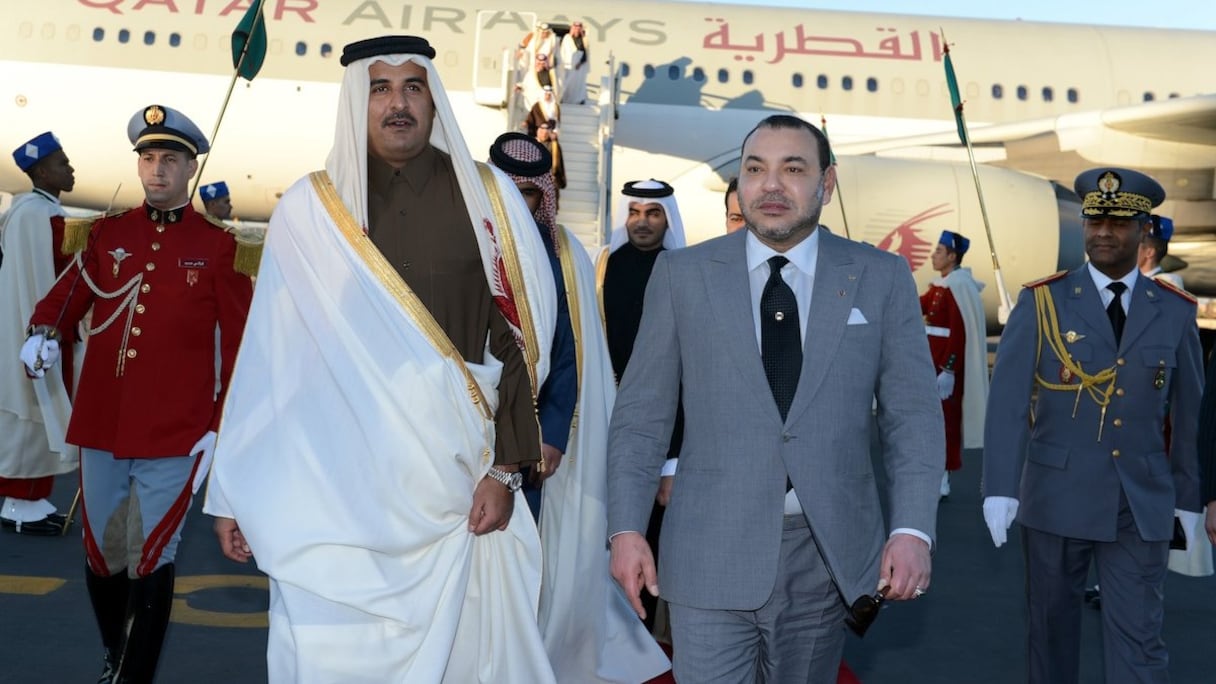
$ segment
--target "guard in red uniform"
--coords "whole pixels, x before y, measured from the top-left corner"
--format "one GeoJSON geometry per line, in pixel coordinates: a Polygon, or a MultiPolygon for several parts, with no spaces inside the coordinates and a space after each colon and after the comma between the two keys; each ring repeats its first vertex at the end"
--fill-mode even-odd
{"type": "Polygon", "coordinates": [[[931,257],[933,268],[941,274],[920,298],[931,355],[938,374],[938,387],[944,416],[946,441],[946,469],[941,486],[941,496],[950,494],[949,472],[962,468],[963,447],[974,448],[982,444],[984,406],[987,395],[987,372],[985,320],[979,292],[984,285],[974,280],[969,269],[960,265],[970,245],[968,238],[954,232],[944,231],[931,257]]]}
{"type": "Polygon", "coordinates": [[[205,471],[215,442],[224,392],[231,374],[252,295],[251,274],[237,267],[254,260],[222,224],[212,223],[189,205],[188,185],[198,168],[196,156],[208,152],[208,142],[196,125],[178,111],[154,104],[134,114],[127,133],[138,155],[138,173],[146,195],[143,206],[98,219],[87,229],[65,239],[80,246],[73,265],[36,307],[22,357],[32,374],[57,361],[53,342],[93,308],[87,349],[66,441],[82,447],[81,472],[87,584],[104,645],[106,661],[101,681],[141,683],[152,681],[168,621],[173,593],[175,552],[192,496],[196,470],[205,471]],[[219,331],[220,391],[216,394],[216,327],[219,331]]]}

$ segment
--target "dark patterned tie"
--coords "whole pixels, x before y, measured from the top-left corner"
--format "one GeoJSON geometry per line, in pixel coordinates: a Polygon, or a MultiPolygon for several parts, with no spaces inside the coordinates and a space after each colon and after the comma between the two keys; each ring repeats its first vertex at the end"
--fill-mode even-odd
{"type": "Polygon", "coordinates": [[[802,363],[801,336],[797,301],[793,291],[781,276],[781,269],[789,260],[782,256],[774,256],[769,259],[770,275],[763,290],[760,302],[761,326],[761,350],[766,377],[783,421],[785,420],[796,391],[802,363]]]}
{"type": "Polygon", "coordinates": [[[1126,291],[1127,287],[1124,283],[1117,281],[1109,283],[1106,287],[1114,293],[1114,297],[1106,309],[1108,317],[1111,322],[1115,337],[1117,347],[1121,341],[1121,337],[1126,321],[1126,313],[1123,307],[1121,299],[1122,294],[1126,291]]]}

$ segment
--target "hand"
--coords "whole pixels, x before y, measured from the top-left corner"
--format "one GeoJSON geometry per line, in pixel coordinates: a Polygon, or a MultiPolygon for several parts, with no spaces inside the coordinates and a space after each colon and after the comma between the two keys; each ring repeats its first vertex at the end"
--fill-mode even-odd
{"type": "Polygon", "coordinates": [[[955,383],[955,376],[953,372],[947,370],[939,373],[937,377],[937,387],[940,400],[946,400],[953,394],[955,383]]]}
{"type": "Polygon", "coordinates": [[[541,483],[553,475],[561,464],[563,453],[556,448],[548,444],[542,444],[541,453],[541,462],[544,466],[543,469],[535,467],[532,470],[531,481],[536,484],[541,483]]]}
{"type": "MultiPolygon", "coordinates": [[[[476,485],[469,517],[469,531],[478,536],[497,530],[505,530],[512,516],[515,500],[515,493],[509,490],[507,486],[489,477],[483,477],[476,485]]],[[[499,470],[507,470],[504,466],[499,470]]]]}
{"type": "Polygon", "coordinates": [[[236,562],[245,563],[252,557],[251,550],[236,521],[232,518],[216,517],[214,525],[214,529],[224,556],[236,562]]]}
{"type": "Polygon", "coordinates": [[[665,507],[669,504],[674,480],[674,476],[663,476],[660,480],[660,485],[656,497],[656,502],[661,506],[665,507]]]}
{"type": "Polygon", "coordinates": [[[1210,542],[1216,546],[1216,503],[1210,501],[1206,508],[1205,528],[1210,542]]]}
{"type": "Polygon", "coordinates": [[[994,544],[998,548],[1006,542],[1007,538],[1006,532],[1011,526],[1016,516],[1018,505],[1018,500],[1010,497],[994,496],[984,498],[983,509],[984,517],[994,544]]]}
{"type": "Polygon", "coordinates": [[[908,534],[895,534],[886,542],[881,561],[878,591],[887,590],[885,595],[888,600],[905,600],[917,598],[929,589],[931,574],[930,549],[928,544],[918,537],[908,534]]]}
{"type": "Polygon", "coordinates": [[[213,458],[217,435],[216,431],[207,431],[195,444],[188,453],[193,455],[201,452],[192,483],[192,494],[196,494],[199,489],[208,476],[213,458]]]}
{"type": "Polygon", "coordinates": [[[33,378],[43,378],[47,370],[55,365],[60,356],[59,342],[54,339],[48,339],[42,334],[34,334],[27,338],[22,347],[19,355],[26,368],[26,374],[33,378]]]}
{"type": "Polygon", "coordinates": [[[1175,509],[1175,515],[1179,520],[1184,532],[1186,543],[1186,550],[1190,551],[1195,549],[1195,543],[1196,531],[1200,524],[1203,514],[1194,512],[1175,509]]]}
{"type": "Polygon", "coordinates": [[[656,567],[650,547],[643,535],[637,532],[623,532],[611,538],[611,574],[622,588],[631,605],[639,617],[644,620],[646,616],[646,612],[640,600],[640,596],[643,585],[654,598],[659,596],[656,567]]]}

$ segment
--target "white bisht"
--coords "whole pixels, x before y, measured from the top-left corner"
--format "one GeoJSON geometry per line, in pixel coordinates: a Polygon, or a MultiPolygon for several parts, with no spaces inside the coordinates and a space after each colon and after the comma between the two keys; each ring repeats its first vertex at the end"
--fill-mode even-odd
{"type": "Polygon", "coordinates": [[[367,65],[376,59],[396,64],[410,60],[426,66],[438,113],[432,142],[450,152],[481,248],[492,294],[502,295],[504,271],[521,310],[522,331],[538,380],[545,378],[556,313],[550,265],[522,200],[502,173],[484,176],[501,192],[488,193],[454,125],[454,118],[430,61],[413,54],[360,60],[347,68],[336,141],[327,170],[297,182],[285,193],[270,222],[251,309],[225,406],[205,512],[237,519],[259,566],[271,579],[268,679],[275,682],[554,682],[536,621],[541,559],[538,534],[520,493],[507,530],[476,537],[467,530],[473,491],[493,462],[494,416],[501,365],[487,352],[483,363],[464,363],[433,318],[365,235],[367,65]]]}
{"type": "MultiPolygon", "coordinates": [[[[64,443],[71,407],[60,364],[51,367],[41,380],[29,380],[18,357],[25,338],[25,331],[36,304],[51,288],[57,279],[53,259],[60,246],[53,244],[51,218],[65,215],[59,201],[45,194],[30,192],[16,196],[0,227],[0,249],[5,255],[0,270],[0,356],[5,360],[0,365],[0,477],[28,479],[51,476],[72,471],[78,466],[78,450],[64,443]]],[[[83,344],[74,351],[77,363],[83,358],[83,344]]]]}
{"type": "Polygon", "coordinates": [[[949,288],[962,316],[966,330],[963,400],[963,446],[970,449],[983,447],[984,424],[989,382],[987,348],[986,319],[980,293],[986,284],[975,280],[969,267],[959,267],[950,272],[946,277],[935,279],[934,284],[949,288]]]}
{"type": "Polygon", "coordinates": [[[544,482],[541,518],[541,538],[544,551],[544,578],[541,591],[539,621],[553,668],[559,682],[635,684],[655,677],[670,669],[670,662],[630,606],[621,588],[610,576],[606,510],[607,430],[616,390],[595,294],[595,273],[589,257],[576,238],[560,227],[557,242],[576,343],[578,374],[578,399],[568,447],[558,470],[544,482]]]}
{"type": "MultiPolygon", "coordinates": [[[[561,89],[561,104],[583,104],[587,98],[587,82],[590,64],[586,57],[585,51],[578,48],[572,35],[567,34],[562,40],[560,46],[560,57],[558,61],[558,72],[561,89]]],[[[589,37],[584,33],[584,47],[589,41],[589,37]]]]}

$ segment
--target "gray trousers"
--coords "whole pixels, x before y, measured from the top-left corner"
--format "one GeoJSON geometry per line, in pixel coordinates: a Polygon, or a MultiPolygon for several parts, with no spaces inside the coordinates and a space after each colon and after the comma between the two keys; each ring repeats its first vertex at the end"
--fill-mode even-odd
{"type": "Polygon", "coordinates": [[[1068,684],[1078,681],[1083,593],[1091,562],[1096,566],[1100,586],[1105,679],[1106,683],[1168,683],[1168,655],[1161,635],[1163,623],[1163,587],[1168,561],[1168,541],[1148,542],[1141,539],[1126,500],[1121,498],[1116,541],[1100,542],[1068,538],[1029,528],[1023,529],[1028,601],[1028,673],[1031,684],[1068,684]]]}
{"type": "Polygon", "coordinates": [[[804,516],[785,516],[778,573],[772,595],[764,605],[753,611],[708,610],[670,603],[674,658],[674,676],[677,681],[701,684],[835,684],[845,641],[845,605],[825,566],[804,516]]]}

